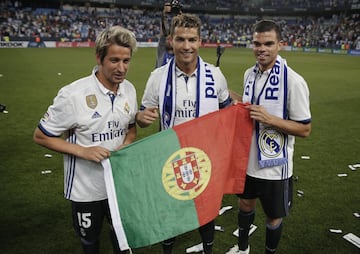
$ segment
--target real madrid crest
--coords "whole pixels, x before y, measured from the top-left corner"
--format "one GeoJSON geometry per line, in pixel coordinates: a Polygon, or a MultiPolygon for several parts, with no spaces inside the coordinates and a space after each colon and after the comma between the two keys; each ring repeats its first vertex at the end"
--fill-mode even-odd
{"type": "Polygon", "coordinates": [[[128,115],[130,112],[130,107],[127,101],[124,106],[124,110],[128,115]]]}
{"type": "Polygon", "coordinates": [[[93,95],[88,95],[86,96],[86,100],[87,106],[91,108],[91,109],[95,109],[98,103],[97,100],[96,95],[92,94],[93,95]]]}
{"type": "Polygon", "coordinates": [[[285,138],[284,139],[284,134],[273,129],[269,128],[264,128],[266,129],[261,130],[258,140],[260,150],[263,155],[269,158],[274,158],[278,156],[279,156],[282,151],[284,146],[284,142],[285,138]]]}
{"type": "Polygon", "coordinates": [[[170,156],[163,167],[162,176],[162,182],[167,193],[176,199],[181,200],[189,200],[193,199],[202,193],[208,184],[211,176],[211,161],[205,152],[197,148],[191,147],[187,147],[177,151],[170,156]]]}

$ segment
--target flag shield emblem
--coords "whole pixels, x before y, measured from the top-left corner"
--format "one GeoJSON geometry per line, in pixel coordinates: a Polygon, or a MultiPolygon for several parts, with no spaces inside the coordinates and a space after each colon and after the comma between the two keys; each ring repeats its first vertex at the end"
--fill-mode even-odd
{"type": "Polygon", "coordinates": [[[162,181],[165,189],[168,193],[170,195],[176,199],[183,200],[189,200],[193,199],[202,193],[202,192],[207,186],[211,176],[211,161],[204,151],[193,147],[188,147],[179,150],[172,154],[168,159],[163,168],[162,177],[162,181]]]}
{"type": "Polygon", "coordinates": [[[177,183],[179,188],[186,190],[188,190],[195,187],[199,181],[200,175],[196,157],[196,153],[191,152],[184,158],[182,158],[173,162],[173,168],[176,178],[177,183]]]}

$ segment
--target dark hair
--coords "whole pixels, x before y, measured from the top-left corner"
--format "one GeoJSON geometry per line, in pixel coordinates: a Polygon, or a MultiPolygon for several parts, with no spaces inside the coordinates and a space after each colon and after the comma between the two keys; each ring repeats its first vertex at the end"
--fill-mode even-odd
{"type": "Polygon", "coordinates": [[[257,22],[254,27],[254,32],[260,33],[272,31],[274,30],[276,34],[278,41],[280,41],[282,40],[280,27],[275,21],[269,20],[261,20],[257,22]]]}
{"type": "Polygon", "coordinates": [[[201,21],[196,15],[188,14],[179,14],[181,15],[174,16],[172,19],[170,31],[170,35],[173,36],[176,27],[192,28],[196,28],[198,32],[198,34],[200,37],[201,21]]]}

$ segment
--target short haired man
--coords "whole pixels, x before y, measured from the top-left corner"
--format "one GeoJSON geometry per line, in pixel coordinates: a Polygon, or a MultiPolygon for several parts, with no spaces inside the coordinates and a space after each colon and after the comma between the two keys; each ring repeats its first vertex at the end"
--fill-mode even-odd
{"type": "Polygon", "coordinates": [[[288,215],[292,200],[293,155],[294,151],[295,136],[302,137],[309,136],[311,129],[311,118],[309,96],[309,91],[306,81],[297,73],[287,65],[286,61],[278,53],[282,47],[281,33],[280,28],[273,20],[262,20],[255,24],[253,35],[253,52],[256,59],[256,65],[246,70],[244,77],[243,103],[249,103],[250,116],[255,122],[255,127],[253,133],[244,192],[239,195],[239,207],[238,220],[239,232],[238,243],[227,254],[237,253],[248,254],[250,250],[248,239],[249,229],[255,217],[256,198],[259,198],[266,216],[266,232],[265,253],[275,253],[277,247],[281,237],[283,217],[288,215]]]}

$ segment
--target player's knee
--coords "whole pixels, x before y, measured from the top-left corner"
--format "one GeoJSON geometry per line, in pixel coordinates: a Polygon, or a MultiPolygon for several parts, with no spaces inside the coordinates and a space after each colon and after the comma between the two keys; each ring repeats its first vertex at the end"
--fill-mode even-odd
{"type": "Polygon", "coordinates": [[[239,206],[240,210],[246,212],[250,212],[254,210],[256,205],[256,200],[254,199],[240,199],[239,202],[239,206]]]}
{"type": "Polygon", "coordinates": [[[272,228],[274,229],[280,226],[282,222],[282,218],[267,218],[266,222],[266,226],[271,229],[272,228]]]}

